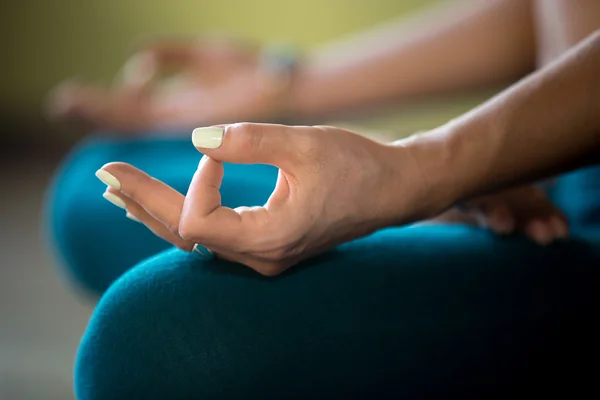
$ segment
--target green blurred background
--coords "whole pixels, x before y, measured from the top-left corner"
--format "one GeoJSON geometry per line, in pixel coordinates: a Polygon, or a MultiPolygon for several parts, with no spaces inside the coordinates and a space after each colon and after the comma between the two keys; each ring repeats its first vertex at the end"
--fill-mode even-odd
{"type": "Polygon", "coordinates": [[[304,49],[340,36],[407,13],[436,0],[315,0],[289,1],[265,0],[246,1],[242,0],[172,0],[167,2],[156,0],[106,0],[102,1],[80,0],[39,0],[23,1],[9,0],[4,2],[0,16],[0,45],[4,52],[0,76],[0,119],[3,123],[1,140],[18,144],[33,137],[40,143],[72,139],[74,132],[45,123],[42,112],[44,97],[55,84],[66,78],[75,77],[106,83],[110,82],[135,43],[153,36],[168,35],[192,35],[204,32],[222,32],[252,39],[260,42],[289,41],[304,49]]]}

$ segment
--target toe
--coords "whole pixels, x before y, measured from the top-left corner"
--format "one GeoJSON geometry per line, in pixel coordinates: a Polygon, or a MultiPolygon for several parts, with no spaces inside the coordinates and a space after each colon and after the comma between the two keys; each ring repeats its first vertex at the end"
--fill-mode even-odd
{"type": "Polygon", "coordinates": [[[552,216],[549,223],[556,238],[563,239],[567,238],[569,234],[567,222],[562,218],[558,216],[552,216]]]}
{"type": "Polygon", "coordinates": [[[548,221],[536,219],[528,223],[525,229],[525,234],[530,238],[540,245],[544,246],[549,244],[553,241],[554,237],[551,226],[548,221]]]}
{"type": "Polygon", "coordinates": [[[513,214],[507,206],[503,205],[499,205],[493,208],[487,215],[489,226],[494,232],[498,234],[503,235],[509,234],[513,232],[515,228],[515,219],[513,214]]]}

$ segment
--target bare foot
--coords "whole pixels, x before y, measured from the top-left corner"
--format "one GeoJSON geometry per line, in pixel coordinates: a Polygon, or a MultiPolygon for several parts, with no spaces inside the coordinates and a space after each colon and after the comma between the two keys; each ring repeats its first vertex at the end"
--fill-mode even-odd
{"type": "Polygon", "coordinates": [[[490,229],[501,236],[517,232],[521,232],[540,245],[547,245],[556,240],[567,238],[569,234],[568,223],[563,213],[549,200],[544,192],[534,186],[521,186],[477,198],[468,202],[461,207],[452,209],[427,222],[436,223],[463,223],[475,225],[490,229]]]}

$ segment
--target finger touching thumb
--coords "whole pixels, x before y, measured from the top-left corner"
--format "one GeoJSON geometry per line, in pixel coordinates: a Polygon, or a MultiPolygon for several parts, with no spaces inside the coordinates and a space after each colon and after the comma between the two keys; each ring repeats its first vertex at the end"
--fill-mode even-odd
{"type": "Polygon", "coordinates": [[[218,161],[246,164],[268,164],[277,166],[284,169],[292,167],[300,162],[298,149],[300,142],[304,142],[301,132],[294,131],[294,128],[282,125],[265,124],[240,123],[231,125],[196,128],[192,134],[192,142],[197,149],[206,155],[218,161]]]}

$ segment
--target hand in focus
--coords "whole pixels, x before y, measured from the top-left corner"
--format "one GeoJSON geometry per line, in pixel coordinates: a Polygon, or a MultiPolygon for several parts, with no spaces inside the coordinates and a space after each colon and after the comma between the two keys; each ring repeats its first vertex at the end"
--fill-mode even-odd
{"type": "Polygon", "coordinates": [[[433,198],[420,177],[418,169],[407,149],[385,145],[347,131],[331,127],[296,127],[245,123],[194,130],[194,144],[204,154],[185,197],[170,187],[128,164],[112,163],[105,165],[98,176],[113,187],[107,189],[128,211],[158,235],[188,252],[198,243],[212,250],[219,257],[244,264],[265,275],[275,275],[306,258],[322,252],[348,240],[363,236],[387,225],[410,222],[431,215],[434,208],[424,197],[433,198]],[[223,162],[271,164],[280,168],[275,189],[264,206],[229,208],[222,206],[219,190],[224,175],[223,162]]]}
{"type": "Polygon", "coordinates": [[[205,38],[201,40],[158,41],[144,47],[127,61],[122,71],[120,80],[111,89],[92,84],[70,81],[61,84],[51,93],[48,104],[49,114],[54,118],[78,123],[86,127],[133,132],[147,130],[183,129],[201,125],[248,119],[266,118],[277,112],[280,106],[280,96],[265,90],[264,78],[261,74],[259,48],[231,40],[205,38]],[[169,74],[171,79],[162,79],[169,74]]]}
{"type": "Polygon", "coordinates": [[[431,220],[431,222],[454,223],[465,223],[488,228],[500,235],[505,235],[517,232],[523,233],[532,240],[541,245],[547,245],[556,240],[568,237],[568,224],[565,216],[548,198],[543,191],[532,185],[527,185],[505,190],[468,201],[461,207],[452,209],[431,220]]]}

